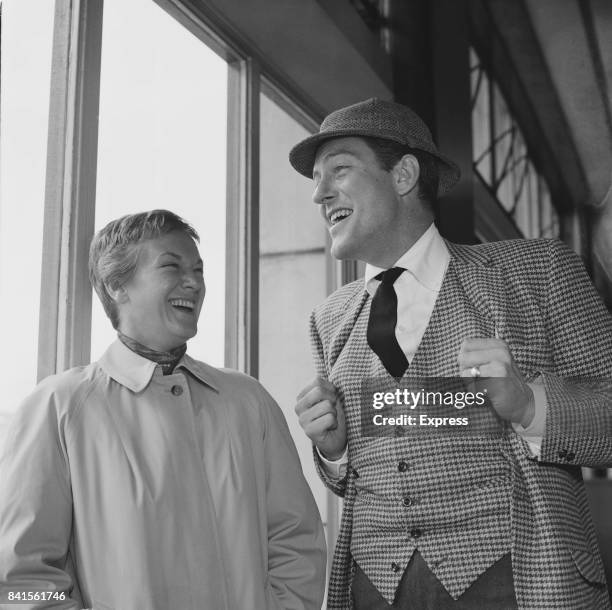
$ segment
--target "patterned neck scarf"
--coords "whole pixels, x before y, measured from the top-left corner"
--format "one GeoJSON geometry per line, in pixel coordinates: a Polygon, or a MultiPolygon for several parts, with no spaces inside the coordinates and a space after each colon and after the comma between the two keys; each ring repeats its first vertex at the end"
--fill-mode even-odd
{"type": "Polygon", "coordinates": [[[187,347],[185,343],[168,351],[159,351],[153,350],[143,345],[137,341],[129,337],[118,331],[118,337],[122,343],[132,351],[145,358],[158,364],[162,369],[163,375],[168,375],[172,373],[175,367],[186,352],[187,347]]]}

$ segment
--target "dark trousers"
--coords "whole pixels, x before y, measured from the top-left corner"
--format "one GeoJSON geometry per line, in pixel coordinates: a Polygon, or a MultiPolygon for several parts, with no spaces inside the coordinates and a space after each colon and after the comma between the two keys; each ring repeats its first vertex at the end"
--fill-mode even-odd
{"type": "Polygon", "coordinates": [[[488,569],[456,600],[452,598],[429,568],[418,551],[415,551],[403,575],[397,590],[393,605],[389,605],[356,563],[352,585],[352,591],[355,610],[386,610],[390,608],[399,610],[518,610],[514,589],[510,554],[506,555],[488,569]]]}

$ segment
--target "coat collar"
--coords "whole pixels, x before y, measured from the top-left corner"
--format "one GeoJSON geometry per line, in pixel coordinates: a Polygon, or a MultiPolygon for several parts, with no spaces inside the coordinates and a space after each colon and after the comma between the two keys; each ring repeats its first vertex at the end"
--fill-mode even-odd
{"type": "MultiPolygon", "coordinates": [[[[159,366],[155,363],[137,354],[124,345],[120,340],[116,340],[107,349],[98,362],[100,366],[111,378],[132,391],[138,393],[145,389],[155,374],[162,374],[159,366]]],[[[197,361],[185,354],[175,369],[184,368],[200,381],[218,392],[219,388],[218,375],[216,369],[204,363],[197,361]]]]}

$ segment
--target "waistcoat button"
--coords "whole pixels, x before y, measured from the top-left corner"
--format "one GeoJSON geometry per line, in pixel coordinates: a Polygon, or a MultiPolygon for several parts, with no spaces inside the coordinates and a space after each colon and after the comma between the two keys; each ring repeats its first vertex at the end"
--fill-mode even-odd
{"type": "Polygon", "coordinates": [[[410,535],[414,538],[419,538],[422,534],[421,530],[417,528],[413,528],[410,532],[410,535]]]}
{"type": "Polygon", "coordinates": [[[397,563],[393,562],[391,565],[391,567],[392,571],[396,573],[400,571],[401,569],[401,568],[397,563]]]}
{"type": "Polygon", "coordinates": [[[183,390],[182,386],[178,385],[173,385],[171,389],[171,393],[175,396],[179,396],[182,395],[183,391],[183,390]]]}
{"type": "Polygon", "coordinates": [[[402,503],[405,507],[409,507],[413,504],[413,500],[409,497],[405,497],[404,499],[403,497],[402,503]]]}
{"type": "Polygon", "coordinates": [[[409,467],[407,462],[402,460],[398,464],[398,471],[400,472],[404,472],[408,470],[408,466],[409,467]]]}

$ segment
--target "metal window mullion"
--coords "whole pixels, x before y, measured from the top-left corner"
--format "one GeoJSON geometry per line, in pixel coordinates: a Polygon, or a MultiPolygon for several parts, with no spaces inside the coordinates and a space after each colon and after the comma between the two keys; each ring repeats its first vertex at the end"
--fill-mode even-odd
{"type": "Polygon", "coordinates": [[[495,148],[497,119],[495,105],[495,93],[492,79],[487,75],[488,100],[489,106],[489,137],[491,154],[490,159],[490,167],[491,185],[497,185],[497,172],[496,165],[497,153],[495,148]]]}
{"type": "Polygon", "coordinates": [[[473,94],[471,101],[471,110],[473,114],[480,94],[483,78],[483,70],[479,63],[478,65],[471,69],[470,74],[470,79],[472,71],[478,71],[477,79],[473,94]]]}
{"type": "Polygon", "coordinates": [[[227,159],[228,177],[227,227],[226,336],[226,365],[240,370],[254,377],[258,376],[259,326],[259,128],[260,123],[259,108],[260,79],[259,66],[250,58],[230,63],[228,85],[228,155],[227,159]]]}
{"type": "Polygon", "coordinates": [[[38,362],[38,379],[89,360],[91,317],[91,291],[87,274],[88,244],[93,232],[95,208],[95,188],[102,18],[103,0],[56,0],[55,12],[45,195],[38,362]]]}

